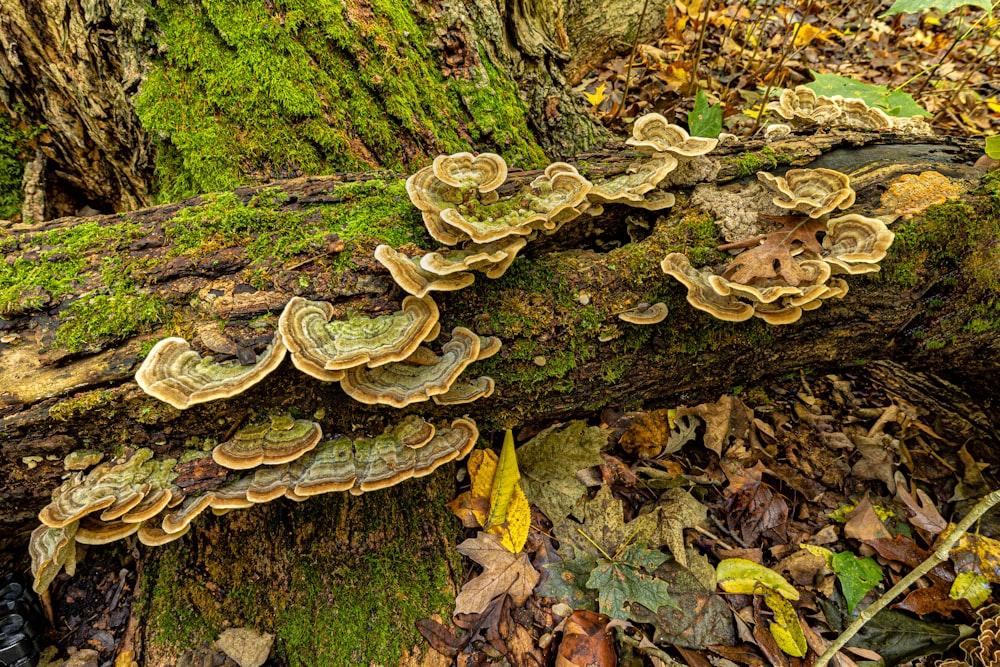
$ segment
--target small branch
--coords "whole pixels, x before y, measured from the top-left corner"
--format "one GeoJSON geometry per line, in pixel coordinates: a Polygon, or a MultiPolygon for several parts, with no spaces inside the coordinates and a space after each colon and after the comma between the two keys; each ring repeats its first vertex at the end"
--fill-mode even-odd
{"type": "Polygon", "coordinates": [[[639,20],[636,26],[636,31],[626,71],[626,76],[622,93],[622,99],[612,119],[617,119],[625,105],[628,95],[631,71],[638,43],[641,27],[643,23],[648,4],[648,0],[644,1],[639,20]]]}
{"type": "Polygon", "coordinates": [[[919,565],[871,605],[861,611],[858,617],[829,647],[816,661],[812,667],[824,667],[861,629],[867,622],[888,605],[911,585],[939,564],[947,560],[951,550],[958,541],[979,518],[1000,501],[1000,488],[983,497],[924,562],[919,565]]]}

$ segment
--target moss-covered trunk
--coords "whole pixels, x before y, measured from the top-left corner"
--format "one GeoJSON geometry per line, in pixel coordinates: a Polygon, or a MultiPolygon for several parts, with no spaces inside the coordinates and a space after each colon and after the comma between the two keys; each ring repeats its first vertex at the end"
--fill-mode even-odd
{"type": "MultiPolygon", "coordinates": [[[[687,306],[684,288],[660,271],[659,262],[670,251],[686,252],[697,265],[725,261],[713,216],[689,202],[690,189],[678,188],[677,206],[657,214],[608,205],[605,212],[533,242],[502,279],[478,279],[462,292],[435,294],[445,333],[459,324],[503,340],[501,353],[472,367],[497,381],[495,395],[454,409],[421,402],[400,410],[361,405],[347,398],[337,384],[317,381],[286,364],[240,398],[202,404],[180,411],[142,393],[131,379],[141,354],[164,333],[194,339],[206,325],[247,346],[268,339],[277,313],[292,295],[331,301],[339,312],[383,313],[397,308],[404,295],[370,253],[380,241],[402,248],[433,247],[398,177],[389,173],[289,180],[264,188],[245,188],[116,217],[63,221],[18,232],[1,243],[10,261],[0,268],[0,388],[0,523],[7,547],[22,550],[37,511],[60,480],[62,455],[85,446],[115,453],[126,447],[149,447],[162,458],[209,447],[248,419],[276,409],[317,420],[326,433],[375,433],[409,413],[437,422],[469,413],[491,443],[500,428],[544,424],[611,406],[670,405],[714,398],[721,392],[805,367],[837,369],[887,358],[936,372],[985,393],[999,390],[1000,288],[995,270],[1000,234],[1000,181],[993,175],[959,198],[894,225],[896,240],[878,275],[849,277],[851,292],[788,326],[722,322],[687,306]],[[616,316],[642,302],[664,301],[671,310],[667,321],[655,326],[628,325],[616,316]]],[[[359,656],[375,657],[387,630],[378,605],[423,599],[414,614],[431,614],[443,605],[426,591],[447,585],[445,541],[451,530],[440,506],[451,492],[452,478],[448,470],[366,497],[277,503],[198,524],[193,535],[159,552],[144,547],[135,643],[153,656],[176,655],[177,646],[191,648],[227,622],[277,632],[290,665],[305,651],[345,651],[341,644],[324,644],[328,624],[359,645],[359,656]],[[384,583],[397,556],[401,563],[419,562],[414,580],[384,583]],[[270,618],[255,609],[283,603],[295,614],[270,618]],[[386,591],[387,601],[373,598],[372,588],[386,591]],[[312,620],[315,634],[297,635],[312,620]]],[[[853,133],[769,144],[749,143],[719,151],[717,181],[727,181],[782,163],[833,163],[854,174],[859,208],[875,209],[886,182],[902,172],[936,169],[956,179],[975,175],[965,165],[977,150],[972,144],[853,133]]],[[[579,167],[590,174],[621,172],[630,160],[620,153],[581,156],[579,167]]],[[[409,627],[392,650],[394,655],[414,642],[409,627]]],[[[514,172],[511,182],[526,182],[535,174],[514,172]]]]}
{"type": "MultiPolygon", "coordinates": [[[[640,27],[638,4],[619,0],[516,2],[399,3],[394,0],[287,0],[232,3],[160,1],[0,0],[0,107],[19,132],[0,124],[0,155],[13,154],[32,161],[24,217],[39,220],[79,214],[80,209],[110,213],[275,179],[384,167],[411,171],[439,153],[471,149],[495,151],[524,169],[542,165],[545,155],[573,155],[610,138],[589,113],[583,97],[569,90],[591,66],[639,32],[656,30],[667,8],[654,2],[640,27]]],[[[0,190],[21,191],[20,172],[0,169],[0,190]]]]}

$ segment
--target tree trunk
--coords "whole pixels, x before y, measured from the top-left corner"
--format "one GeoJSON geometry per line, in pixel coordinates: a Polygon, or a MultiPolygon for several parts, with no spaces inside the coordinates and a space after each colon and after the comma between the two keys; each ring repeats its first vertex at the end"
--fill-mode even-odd
{"type": "Polygon", "coordinates": [[[652,2],[639,26],[640,4],[619,0],[512,2],[415,3],[411,12],[381,0],[350,1],[344,10],[332,12],[314,0],[272,5],[218,6],[210,3],[79,0],[0,0],[0,105],[20,127],[44,127],[26,189],[39,193],[26,202],[24,217],[39,220],[76,215],[82,210],[126,212],[151,204],[154,189],[162,200],[296,175],[381,167],[413,168],[437,154],[472,148],[496,151],[522,166],[538,166],[543,160],[542,148],[552,156],[574,155],[610,139],[608,134],[589,114],[583,97],[569,88],[613,50],[628,51],[628,40],[655,32],[665,18],[666,4],[652,2]]]}
{"type": "MultiPolygon", "coordinates": [[[[326,433],[375,433],[409,413],[440,422],[468,413],[490,443],[501,428],[544,425],[614,406],[673,405],[713,399],[729,386],[748,386],[797,369],[841,369],[884,359],[941,375],[982,396],[996,395],[1000,344],[994,263],[1000,204],[995,180],[894,227],[897,237],[879,275],[849,277],[850,293],[789,326],[769,326],[757,320],[728,324],[687,306],[684,287],[660,271],[659,262],[668,252],[681,251],[712,265],[726,260],[714,247],[723,242],[709,214],[690,203],[691,187],[679,187],[676,207],[657,213],[608,205],[603,216],[582,219],[532,243],[501,280],[483,279],[459,293],[434,293],[445,333],[459,325],[502,339],[502,352],[469,370],[495,378],[496,394],[456,409],[421,402],[401,410],[361,405],[347,398],[335,383],[319,382],[286,364],[238,399],[199,404],[181,412],[145,395],[132,380],[140,354],[155,338],[177,333],[191,339],[207,324],[248,348],[267,342],[276,314],[293,295],[332,301],[338,311],[382,313],[397,309],[404,295],[370,253],[384,239],[404,248],[433,248],[396,175],[381,173],[295,179],[113,216],[22,226],[3,247],[21,282],[1,286],[0,406],[0,519],[8,548],[22,549],[37,513],[61,478],[61,457],[85,446],[112,453],[124,446],[153,448],[157,456],[174,456],[199,443],[221,440],[249,417],[278,409],[318,419],[326,433]],[[669,319],[653,327],[625,324],[616,316],[640,302],[668,304],[669,319]]],[[[227,622],[279,633],[284,659],[295,665],[299,651],[335,655],[309,627],[350,636],[358,656],[398,655],[418,641],[409,626],[391,643],[379,611],[387,605],[403,604],[416,618],[448,607],[428,592],[450,586],[445,545],[453,529],[441,505],[453,493],[450,473],[441,470],[430,482],[412,482],[370,496],[322,498],[294,506],[282,501],[202,522],[190,536],[168,548],[141,550],[142,573],[130,642],[154,665],[212,638],[227,622]],[[302,613],[270,618],[258,610],[284,604],[302,613]],[[365,582],[379,581],[389,599],[375,599],[365,582]],[[413,563],[415,579],[396,579],[413,563]]],[[[901,174],[935,169],[955,179],[979,177],[968,165],[980,150],[971,142],[847,133],[720,148],[709,178],[721,184],[777,162],[829,166],[852,173],[860,209],[876,210],[885,184],[901,174]]],[[[631,161],[627,152],[581,155],[576,163],[590,176],[621,173],[631,161]]],[[[512,172],[511,184],[528,182],[537,172],[512,172]]],[[[991,424],[984,422],[979,437],[994,440],[991,424]]]]}

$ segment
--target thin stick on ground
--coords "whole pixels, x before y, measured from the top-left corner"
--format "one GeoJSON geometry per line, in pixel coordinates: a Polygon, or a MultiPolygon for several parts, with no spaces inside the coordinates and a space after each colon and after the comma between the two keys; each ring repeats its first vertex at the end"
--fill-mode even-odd
{"type": "Polygon", "coordinates": [[[644,0],[638,23],[637,22],[635,36],[627,66],[622,98],[612,118],[617,119],[625,105],[628,97],[631,72],[638,44],[640,31],[644,20],[648,4],[648,0],[644,0]]]}
{"type": "Polygon", "coordinates": [[[958,541],[980,517],[1000,501],[1000,488],[983,497],[963,519],[957,524],[949,535],[924,562],[919,565],[871,605],[861,611],[858,617],[827,649],[816,661],[812,667],[824,667],[861,629],[867,622],[888,605],[911,585],[939,564],[947,560],[951,550],[958,541]]]}

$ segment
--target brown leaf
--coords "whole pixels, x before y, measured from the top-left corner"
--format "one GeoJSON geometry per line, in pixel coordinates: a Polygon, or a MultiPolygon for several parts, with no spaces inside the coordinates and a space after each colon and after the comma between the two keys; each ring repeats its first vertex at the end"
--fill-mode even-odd
{"type": "Polygon", "coordinates": [[[692,408],[682,407],[677,408],[675,420],[690,415],[699,416],[706,424],[704,439],[705,446],[721,457],[724,451],[728,447],[730,438],[745,445],[756,445],[756,437],[753,427],[753,413],[739,398],[729,395],[723,395],[717,402],[698,405],[692,408]]]}
{"type": "Polygon", "coordinates": [[[584,610],[576,610],[566,621],[563,637],[556,658],[556,667],[616,667],[617,658],[612,641],[606,631],[610,618],[606,615],[584,610]]]}
{"type": "Polygon", "coordinates": [[[919,588],[910,592],[896,607],[910,611],[921,616],[933,613],[938,613],[948,616],[955,612],[970,612],[970,606],[967,600],[954,600],[949,597],[949,586],[939,582],[932,586],[919,588]]]}
{"type": "Polygon", "coordinates": [[[792,667],[788,656],[781,650],[768,628],[769,624],[761,615],[761,606],[762,596],[754,596],[753,610],[754,614],[754,620],[753,635],[761,651],[774,667],[792,667]]]}
{"type": "Polygon", "coordinates": [[[902,484],[897,483],[896,496],[906,507],[911,514],[910,523],[918,528],[927,532],[932,537],[936,536],[945,530],[947,522],[940,514],[927,494],[921,489],[916,489],[916,498],[907,491],[902,484]]]}
{"type": "Polygon", "coordinates": [[[416,621],[417,628],[420,633],[436,652],[449,657],[455,657],[467,644],[472,634],[467,634],[461,638],[457,637],[451,630],[432,618],[426,618],[416,621]]]}
{"type": "MultiPolygon", "coordinates": [[[[891,538],[867,539],[863,542],[871,547],[884,559],[901,563],[912,569],[924,561],[930,556],[930,552],[920,547],[911,538],[901,535],[891,538]]],[[[930,571],[927,576],[938,581],[949,584],[954,581],[954,575],[947,564],[939,564],[930,571]]]]}
{"type": "Polygon", "coordinates": [[[725,509],[728,527],[732,530],[738,529],[743,540],[747,543],[754,543],[761,534],[770,529],[784,529],[788,518],[788,504],[761,480],[766,469],[761,461],[752,468],[733,470],[731,466],[724,466],[724,471],[730,482],[725,503],[725,509]]]}
{"type": "Polygon", "coordinates": [[[890,534],[876,514],[869,498],[866,496],[857,504],[844,528],[844,533],[846,537],[864,542],[881,538],[891,538],[890,534]]]}
{"type": "Polygon", "coordinates": [[[803,216],[789,216],[778,219],[782,222],[782,227],[758,238],[760,244],[741,253],[724,270],[723,277],[738,283],[749,284],[755,280],[781,277],[788,285],[796,286],[807,280],[807,276],[793,256],[792,251],[795,247],[800,246],[817,255],[822,253],[823,249],[816,237],[817,233],[826,231],[826,222],[818,219],[810,219],[803,216]]]}
{"type": "Polygon", "coordinates": [[[457,546],[458,551],[484,567],[483,574],[467,582],[456,597],[455,614],[482,614],[493,599],[506,593],[510,595],[515,605],[521,606],[531,594],[539,579],[539,575],[524,552],[514,554],[507,550],[496,536],[480,532],[477,537],[468,539],[457,546]]]}

